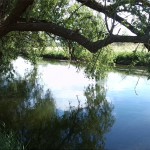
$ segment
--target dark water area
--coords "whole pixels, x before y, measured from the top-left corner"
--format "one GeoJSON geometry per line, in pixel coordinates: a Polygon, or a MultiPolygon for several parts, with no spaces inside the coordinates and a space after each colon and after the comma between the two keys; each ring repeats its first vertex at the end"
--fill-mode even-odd
{"type": "Polygon", "coordinates": [[[5,129],[14,131],[21,143],[28,149],[78,149],[123,150],[146,150],[150,148],[150,98],[149,94],[150,82],[146,76],[135,74],[126,75],[123,71],[115,71],[109,72],[105,79],[94,80],[86,78],[83,70],[78,71],[73,65],[70,65],[65,62],[43,62],[39,63],[36,69],[28,62],[19,57],[17,60],[13,62],[16,72],[13,80],[6,80],[2,76],[0,80],[0,120],[1,124],[5,124],[5,129]]]}

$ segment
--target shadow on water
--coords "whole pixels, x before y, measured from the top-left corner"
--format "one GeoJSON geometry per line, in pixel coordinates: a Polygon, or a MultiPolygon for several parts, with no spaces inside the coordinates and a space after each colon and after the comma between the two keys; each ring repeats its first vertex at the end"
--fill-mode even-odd
{"type": "Polygon", "coordinates": [[[105,89],[98,84],[94,85],[89,85],[84,92],[85,96],[85,103],[84,108],[80,103],[80,99],[77,107],[70,106],[70,108],[61,115],[59,115],[59,110],[56,108],[55,101],[50,91],[44,92],[43,87],[38,84],[38,80],[36,76],[36,70],[33,70],[23,78],[19,77],[14,78],[10,80],[4,80],[4,76],[0,81],[0,121],[4,123],[7,129],[15,132],[19,139],[26,149],[35,149],[39,150],[44,149],[92,149],[104,149],[105,145],[105,135],[111,128],[114,122],[114,118],[112,114],[113,106],[106,99],[105,89]]]}

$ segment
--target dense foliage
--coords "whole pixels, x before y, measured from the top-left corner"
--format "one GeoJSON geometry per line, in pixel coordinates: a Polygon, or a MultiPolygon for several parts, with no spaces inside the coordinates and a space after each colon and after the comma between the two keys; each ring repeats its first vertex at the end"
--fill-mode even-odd
{"type": "Polygon", "coordinates": [[[63,50],[67,50],[69,54],[71,59],[80,57],[81,52],[88,50],[92,53],[97,53],[89,58],[82,56],[85,61],[93,61],[92,57],[98,61],[99,55],[104,60],[108,60],[107,58],[109,58],[109,62],[105,61],[108,64],[112,64],[111,55],[108,54],[110,57],[106,57],[107,45],[116,42],[124,42],[143,43],[149,50],[149,33],[150,27],[149,20],[150,4],[148,0],[139,0],[137,1],[133,0],[127,1],[129,0],[114,0],[110,1],[106,0],[71,0],[73,1],[65,0],[41,0],[0,0],[0,44],[1,70],[4,70],[9,63],[11,59],[15,59],[20,55],[27,57],[34,62],[36,57],[41,54],[46,47],[51,46],[51,48],[54,42],[56,46],[62,47],[63,50]],[[120,35],[120,28],[117,24],[121,24],[135,35],[120,35]],[[106,53],[102,52],[106,50],[106,53]]]}

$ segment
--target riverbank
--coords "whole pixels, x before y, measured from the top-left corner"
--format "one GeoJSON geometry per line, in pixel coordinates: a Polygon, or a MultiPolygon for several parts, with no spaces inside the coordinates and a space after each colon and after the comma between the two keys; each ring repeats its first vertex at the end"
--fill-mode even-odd
{"type": "Polygon", "coordinates": [[[114,58],[114,62],[115,64],[124,65],[128,65],[143,66],[148,66],[150,63],[150,58],[149,60],[150,56],[150,53],[144,52],[122,52],[114,54],[116,55],[114,58]]]}
{"type": "Polygon", "coordinates": [[[144,46],[140,44],[132,44],[128,43],[126,44],[112,44],[112,46],[111,47],[114,53],[114,59],[113,59],[115,64],[122,65],[126,65],[143,66],[148,66],[150,63],[150,54],[144,46]]]}
{"type": "MultiPolygon", "coordinates": [[[[140,45],[139,48],[137,44],[136,45],[130,44],[118,45],[114,44],[109,48],[111,48],[113,52],[113,56],[112,54],[114,64],[119,65],[126,65],[143,66],[148,66],[150,63],[150,53],[140,45]]],[[[69,60],[70,58],[69,54],[65,51],[61,49],[56,50],[50,49],[48,50],[46,50],[46,52],[39,56],[43,59],[48,59],[65,60],[69,60]]],[[[86,51],[82,52],[78,58],[75,57],[71,59],[74,60],[85,60],[82,58],[89,57],[89,52],[84,52],[86,51]]]]}

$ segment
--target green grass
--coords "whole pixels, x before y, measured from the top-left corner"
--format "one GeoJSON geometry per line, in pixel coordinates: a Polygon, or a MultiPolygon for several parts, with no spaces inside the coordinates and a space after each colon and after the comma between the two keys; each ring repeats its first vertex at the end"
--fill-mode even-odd
{"type": "Polygon", "coordinates": [[[62,49],[61,47],[55,48],[53,48],[47,47],[43,54],[40,56],[46,59],[60,59],[64,60],[69,59],[69,56],[66,54],[68,53],[63,50],[62,49]]]}
{"type": "Polygon", "coordinates": [[[68,57],[63,51],[49,51],[51,52],[42,54],[41,58],[42,57],[46,59],[60,59],[65,60],[69,59],[69,55],[68,57]]]}
{"type": "Polygon", "coordinates": [[[148,66],[150,63],[150,53],[144,52],[138,52],[134,53],[131,53],[119,54],[116,59],[116,63],[120,64],[124,64],[127,65],[132,64],[136,66],[148,66]]]}
{"type": "MultiPolygon", "coordinates": [[[[120,44],[114,44],[110,45],[111,48],[114,53],[114,62],[115,64],[128,65],[142,66],[146,66],[150,64],[150,55],[147,51],[142,44],[129,44],[131,43],[122,44],[118,43],[120,44]]],[[[68,60],[70,59],[70,57],[67,51],[64,51],[61,47],[53,48],[47,47],[44,53],[44,54],[41,55],[42,58],[51,59],[68,60]]],[[[84,59],[89,57],[92,55],[87,51],[83,51],[83,52],[76,55],[78,60],[84,61],[84,59]]]]}
{"type": "Polygon", "coordinates": [[[116,43],[118,44],[115,43],[113,44],[110,45],[110,46],[115,53],[125,52],[129,53],[128,52],[138,51],[136,52],[146,51],[146,48],[142,45],[144,44],[140,44],[126,43],[116,43]]]}
{"type": "Polygon", "coordinates": [[[127,44],[117,45],[113,44],[112,47],[113,52],[114,50],[114,63],[123,65],[127,65],[144,66],[148,66],[150,63],[150,54],[143,46],[143,45],[139,44],[141,45],[135,44],[127,44]]]}
{"type": "MultiPolygon", "coordinates": [[[[66,60],[70,60],[70,55],[68,51],[62,50],[64,49],[60,47],[56,48],[53,48],[47,47],[43,54],[41,56],[42,58],[47,59],[53,59],[66,60]]],[[[75,58],[72,59],[83,60],[84,60],[84,58],[88,57],[91,53],[87,51],[82,51],[81,53],[77,53],[75,54],[75,58]]]]}

